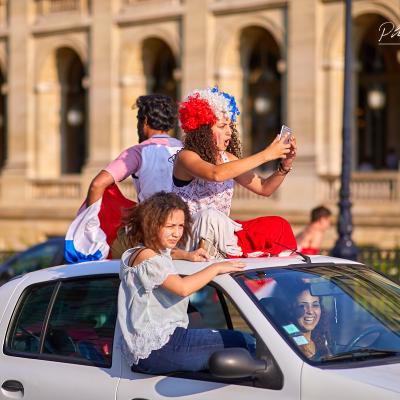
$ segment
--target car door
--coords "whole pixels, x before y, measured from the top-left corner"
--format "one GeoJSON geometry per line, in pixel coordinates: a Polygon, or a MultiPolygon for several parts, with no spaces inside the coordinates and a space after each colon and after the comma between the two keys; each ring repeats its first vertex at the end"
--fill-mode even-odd
{"type": "MultiPolygon", "coordinates": [[[[135,373],[131,371],[128,365],[123,361],[122,376],[117,393],[117,400],[136,400],[181,399],[212,400],[221,399],[253,400],[278,399],[299,399],[299,387],[292,388],[288,396],[288,390],[284,390],[261,387],[254,387],[251,379],[236,380],[235,383],[219,381],[208,372],[194,373],[173,373],[168,376],[159,376],[135,373]]],[[[199,328],[204,327],[216,329],[235,329],[252,334],[255,332],[242,317],[235,305],[217,288],[212,286],[208,286],[191,296],[191,308],[195,312],[189,312],[189,327],[199,328]]],[[[262,342],[256,345],[261,346],[262,342]]]]}
{"type": "Polygon", "coordinates": [[[32,285],[23,292],[12,314],[0,363],[0,399],[23,398],[43,400],[52,399],[62,400],[83,399],[109,400],[114,398],[121,367],[120,358],[118,353],[113,357],[115,347],[113,342],[115,327],[119,279],[116,275],[107,277],[101,276],[69,279],[32,285]]]}

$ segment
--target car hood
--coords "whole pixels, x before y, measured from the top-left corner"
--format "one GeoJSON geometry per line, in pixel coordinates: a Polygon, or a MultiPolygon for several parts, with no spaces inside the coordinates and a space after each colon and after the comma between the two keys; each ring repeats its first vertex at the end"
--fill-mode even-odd
{"type": "Polygon", "coordinates": [[[302,374],[302,399],[313,400],[324,398],[326,400],[334,399],[351,400],[358,398],[365,400],[386,400],[399,398],[400,390],[400,362],[394,363],[387,362],[377,366],[362,366],[355,368],[331,369],[323,369],[304,364],[302,374]]]}
{"type": "Polygon", "coordinates": [[[335,370],[335,373],[342,376],[364,384],[379,387],[396,393],[400,393],[400,361],[399,363],[382,365],[371,367],[335,370]]]}

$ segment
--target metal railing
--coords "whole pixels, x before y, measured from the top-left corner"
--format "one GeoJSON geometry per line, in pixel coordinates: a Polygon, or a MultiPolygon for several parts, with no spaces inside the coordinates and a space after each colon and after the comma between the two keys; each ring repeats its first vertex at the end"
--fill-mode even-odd
{"type": "Polygon", "coordinates": [[[366,248],[361,248],[360,250],[359,261],[376,269],[382,272],[397,281],[400,281],[400,248],[396,249],[388,249],[366,248]]]}
{"type": "MultiPolygon", "coordinates": [[[[359,247],[359,252],[358,261],[379,271],[383,273],[396,281],[400,282],[400,248],[390,249],[381,249],[373,247],[359,247]]],[[[321,250],[321,254],[326,255],[330,255],[330,250],[326,249],[321,250]]]]}

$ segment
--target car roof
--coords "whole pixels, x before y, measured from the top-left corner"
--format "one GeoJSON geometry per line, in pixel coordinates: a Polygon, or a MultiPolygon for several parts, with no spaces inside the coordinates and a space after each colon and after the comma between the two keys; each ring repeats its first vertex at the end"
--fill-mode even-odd
{"type": "MultiPolygon", "coordinates": [[[[25,277],[32,277],[28,280],[38,281],[49,280],[60,278],[65,279],[79,276],[112,274],[118,274],[120,267],[120,260],[102,260],[100,261],[92,261],[76,264],[72,264],[53,267],[40,270],[26,274],[25,277]]],[[[310,263],[306,263],[301,256],[296,255],[294,256],[259,258],[248,258],[238,259],[246,264],[245,270],[252,270],[262,268],[284,267],[292,265],[300,265],[304,266],[323,263],[326,264],[360,264],[354,261],[325,256],[310,256],[310,263]]],[[[174,263],[178,273],[184,275],[190,275],[217,261],[214,260],[209,262],[194,262],[182,260],[175,260],[174,263]]]]}

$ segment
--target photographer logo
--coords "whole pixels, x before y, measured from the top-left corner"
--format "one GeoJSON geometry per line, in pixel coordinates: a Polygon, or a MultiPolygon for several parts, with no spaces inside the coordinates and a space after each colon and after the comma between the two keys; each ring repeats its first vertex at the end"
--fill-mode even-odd
{"type": "Polygon", "coordinates": [[[393,22],[387,21],[380,25],[379,30],[378,28],[379,33],[379,37],[378,42],[379,45],[399,45],[400,47],[400,26],[396,26],[393,22]]]}

